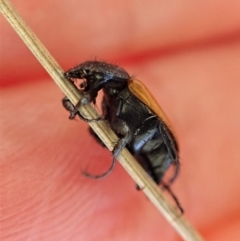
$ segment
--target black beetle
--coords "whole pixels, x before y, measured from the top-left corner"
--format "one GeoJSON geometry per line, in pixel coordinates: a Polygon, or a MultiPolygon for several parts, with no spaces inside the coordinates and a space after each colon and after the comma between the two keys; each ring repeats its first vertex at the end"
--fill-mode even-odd
{"type": "MultiPolygon", "coordinates": [[[[105,176],[111,171],[115,163],[115,159],[123,148],[125,147],[129,150],[157,184],[161,183],[163,187],[168,190],[175,200],[181,211],[183,211],[177,199],[170,190],[169,185],[174,181],[178,174],[179,168],[178,145],[166,116],[149,91],[141,82],[131,77],[125,70],[118,66],[101,61],[87,61],[65,72],[64,76],[70,79],[84,79],[80,86],[80,90],[83,95],[85,103],[93,102],[95,105],[98,92],[102,89],[104,94],[102,102],[103,119],[108,121],[113,130],[120,139],[115,146],[113,152],[114,159],[111,167],[106,173],[96,176],[86,173],[85,175],[98,178],[105,176]],[[174,174],[167,185],[162,180],[165,173],[172,163],[175,168],[174,174]]],[[[70,120],[79,115],[84,121],[93,121],[87,119],[79,113],[66,96],[62,101],[63,105],[70,113],[70,120]]],[[[84,104],[80,101],[77,106],[84,104]]]]}

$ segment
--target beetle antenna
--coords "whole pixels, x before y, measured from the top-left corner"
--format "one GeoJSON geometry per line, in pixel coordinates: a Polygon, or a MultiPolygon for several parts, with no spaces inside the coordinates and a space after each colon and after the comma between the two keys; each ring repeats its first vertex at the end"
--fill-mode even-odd
{"type": "Polygon", "coordinates": [[[116,159],[114,156],[113,159],[112,163],[110,167],[107,171],[103,173],[98,175],[94,175],[89,173],[85,171],[82,171],[82,174],[87,177],[89,178],[100,179],[105,177],[110,174],[113,170],[114,167],[116,163],[116,159]]]}
{"type": "Polygon", "coordinates": [[[163,189],[167,190],[167,191],[173,199],[175,201],[176,205],[180,211],[180,215],[181,217],[184,213],[184,211],[178,199],[172,191],[170,187],[166,184],[162,182],[161,184],[163,187],[163,189]]]}

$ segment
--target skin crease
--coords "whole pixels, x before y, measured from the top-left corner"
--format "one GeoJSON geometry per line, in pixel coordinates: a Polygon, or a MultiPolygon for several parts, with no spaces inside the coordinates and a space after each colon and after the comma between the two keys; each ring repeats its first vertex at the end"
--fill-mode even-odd
{"type": "MultiPolygon", "coordinates": [[[[152,1],[146,5],[138,1],[121,1],[117,2],[105,1],[70,1],[59,4],[59,1],[12,1],[15,7],[57,60],[66,70],[75,64],[96,56],[119,64],[146,84],[159,102],[173,124],[180,147],[181,174],[172,188],[185,210],[185,216],[201,233],[208,240],[239,240],[240,208],[240,192],[239,188],[240,154],[239,148],[240,138],[240,93],[240,28],[239,1],[214,1],[209,2],[183,0],[179,2],[152,1]]],[[[0,17],[1,34],[0,53],[1,60],[0,71],[1,75],[0,124],[0,164],[1,240],[135,240],[182,240],[141,192],[137,192],[131,179],[119,164],[107,178],[98,181],[86,178],[81,175],[81,167],[96,174],[107,170],[111,160],[110,153],[95,142],[87,132],[87,124],[79,120],[68,121],[68,114],[63,108],[60,101],[63,95],[51,80],[4,19],[0,17]]]]}

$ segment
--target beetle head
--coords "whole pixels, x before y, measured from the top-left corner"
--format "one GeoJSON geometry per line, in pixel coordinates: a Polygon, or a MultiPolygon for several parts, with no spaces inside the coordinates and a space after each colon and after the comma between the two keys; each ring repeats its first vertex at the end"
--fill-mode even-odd
{"type": "Polygon", "coordinates": [[[123,69],[116,65],[111,64],[101,61],[86,61],[75,67],[65,72],[65,74],[64,74],[67,78],[84,79],[85,81],[80,84],[81,89],[85,92],[90,92],[95,93],[105,86],[111,88],[120,89],[124,86],[125,86],[127,82],[130,78],[129,74],[123,69]]]}

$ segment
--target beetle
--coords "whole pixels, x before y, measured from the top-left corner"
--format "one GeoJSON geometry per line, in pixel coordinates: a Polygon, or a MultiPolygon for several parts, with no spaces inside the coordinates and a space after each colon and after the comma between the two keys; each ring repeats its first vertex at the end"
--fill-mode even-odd
{"type": "MultiPolygon", "coordinates": [[[[99,91],[103,91],[102,109],[103,115],[102,119],[108,121],[112,129],[117,135],[119,139],[113,150],[113,161],[109,170],[105,173],[95,176],[85,172],[86,176],[98,178],[103,177],[109,174],[116,162],[116,158],[125,146],[136,158],[141,165],[157,184],[161,184],[172,195],[181,211],[183,211],[177,199],[171,191],[169,187],[178,175],[180,166],[178,153],[179,151],[178,145],[169,121],[165,114],[152,95],[143,83],[130,76],[124,69],[116,65],[101,61],[93,60],[95,61],[86,61],[69,70],[64,73],[65,77],[71,80],[78,79],[84,80],[79,87],[85,103],[96,103],[96,99],[99,91]],[[163,181],[163,177],[171,164],[175,167],[173,176],[166,185],[163,181]]],[[[95,121],[86,119],[76,108],[84,104],[81,100],[75,107],[66,96],[62,101],[63,105],[70,113],[69,119],[73,119],[77,115],[82,119],[86,121],[95,121]]]]}

